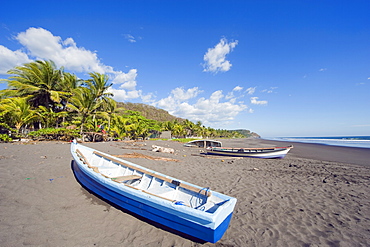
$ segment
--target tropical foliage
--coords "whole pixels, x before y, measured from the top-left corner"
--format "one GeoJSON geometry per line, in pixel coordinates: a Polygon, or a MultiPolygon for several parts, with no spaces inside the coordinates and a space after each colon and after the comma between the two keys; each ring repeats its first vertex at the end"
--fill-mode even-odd
{"type": "MultiPolygon", "coordinates": [[[[109,90],[112,85],[107,75],[96,73],[90,73],[88,80],[80,80],[76,75],[66,72],[61,68],[57,68],[52,61],[35,61],[14,68],[8,71],[9,79],[0,79],[8,84],[8,88],[0,91],[0,121],[10,129],[14,128],[13,135],[26,136],[33,138],[58,139],[68,139],[84,136],[88,133],[100,133],[104,138],[123,139],[133,139],[146,138],[152,136],[157,137],[161,131],[171,131],[173,137],[182,138],[195,136],[210,137],[224,137],[228,138],[245,137],[236,131],[218,130],[203,126],[201,122],[194,123],[190,121],[174,117],[166,118],[166,112],[148,105],[138,104],[139,108],[135,111],[133,103],[117,103],[112,98],[113,94],[109,90]]],[[[6,136],[1,136],[0,140],[8,140],[6,136]]]]}

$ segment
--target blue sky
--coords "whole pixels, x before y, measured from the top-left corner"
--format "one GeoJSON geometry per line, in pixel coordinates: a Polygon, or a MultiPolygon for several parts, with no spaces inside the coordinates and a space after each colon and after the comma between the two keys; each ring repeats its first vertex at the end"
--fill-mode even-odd
{"type": "MultiPolygon", "coordinates": [[[[218,129],[249,129],[264,137],[305,136],[370,135],[370,1],[307,1],[292,0],[288,1],[172,1],[50,1],[2,1],[0,20],[0,78],[7,78],[6,71],[14,67],[36,59],[51,60],[83,79],[89,79],[88,72],[107,73],[114,84],[112,90],[117,101],[139,102],[148,104],[167,110],[172,114],[195,122],[200,120],[206,126],[218,129]]],[[[6,84],[0,84],[0,89],[6,88],[6,84]]]]}

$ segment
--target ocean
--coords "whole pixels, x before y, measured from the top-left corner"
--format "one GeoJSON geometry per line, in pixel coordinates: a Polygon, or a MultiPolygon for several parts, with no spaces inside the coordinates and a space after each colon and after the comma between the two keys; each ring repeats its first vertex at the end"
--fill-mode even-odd
{"type": "Polygon", "coordinates": [[[338,136],[334,137],[283,137],[267,138],[263,138],[268,140],[285,141],[300,142],[307,143],[314,143],[327,145],[344,146],[349,147],[353,147],[370,148],[370,136],[338,136]]]}

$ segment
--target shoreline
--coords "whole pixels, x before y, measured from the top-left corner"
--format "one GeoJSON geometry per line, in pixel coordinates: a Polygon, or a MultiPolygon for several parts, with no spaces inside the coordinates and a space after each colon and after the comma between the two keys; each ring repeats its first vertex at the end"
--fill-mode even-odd
{"type": "MultiPolygon", "coordinates": [[[[295,146],[284,159],[228,158],[207,157],[199,156],[203,149],[184,147],[181,142],[153,140],[137,142],[84,143],[84,145],[112,155],[123,155],[136,153],[165,159],[154,160],[136,157],[124,158],[129,161],[170,176],[235,197],[238,201],[229,227],[222,239],[215,244],[194,242],[149,223],[117,208],[87,191],[77,182],[71,168],[72,158],[69,149],[69,143],[59,142],[38,142],[37,144],[0,143],[0,246],[115,246],[248,246],[323,246],[369,246],[370,212],[370,168],[360,157],[368,158],[369,152],[355,148],[331,147],[318,144],[291,143],[295,146]],[[174,148],[175,154],[152,152],[151,145],[174,148]]],[[[260,147],[281,146],[282,142],[256,139],[221,139],[224,146],[242,147],[246,145],[260,147]]],[[[287,146],[291,142],[283,142],[287,146]]]]}
{"type": "Polygon", "coordinates": [[[218,139],[216,140],[221,141],[223,146],[242,147],[266,147],[279,146],[279,147],[292,145],[294,146],[286,156],[293,156],[299,158],[315,159],[316,160],[328,161],[344,163],[359,165],[370,167],[370,148],[354,147],[337,146],[333,145],[328,145],[316,143],[307,143],[287,141],[282,141],[263,139],[255,138],[257,139],[245,139],[218,139]]]}
{"type": "Polygon", "coordinates": [[[365,166],[370,167],[370,148],[354,147],[350,147],[331,145],[322,144],[316,143],[310,143],[279,141],[275,141],[262,139],[264,143],[268,143],[272,144],[277,145],[281,143],[287,143],[284,145],[293,145],[294,147],[290,152],[292,155],[303,158],[315,159],[319,160],[328,161],[338,162],[352,164],[361,165],[365,166]]]}

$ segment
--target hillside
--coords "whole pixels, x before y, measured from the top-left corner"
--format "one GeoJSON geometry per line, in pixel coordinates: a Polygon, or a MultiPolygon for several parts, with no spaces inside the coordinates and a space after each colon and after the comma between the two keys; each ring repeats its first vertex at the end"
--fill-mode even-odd
{"type": "MultiPolygon", "coordinates": [[[[173,116],[166,111],[162,109],[156,108],[156,107],[141,103],[136,103],[124,102],[126,103],[121,102],[117,102],[117,108],[123,108],[122,110],[118,109],[118,112],[122,112],[128,110],[140,112],[140,114],[148,119],[152,119],[158,121],[164,122],[165,121],[172,121],[176,120],[181,121],[179,122],[186,120],[184,119],[173,116]]],[[[230,131],[235,131],[241,134],[247,138],[261,138],[258,134],[245,129],[239,129],[237,130],[232,130],[230,131]]]]}
{"type": "MultiPolygon", "coordinates": [[[[145,104],[139,103],[133,103],[127,102],[125,103],[121,102],[117,102],[117,108],[123,108],[126,110],[136,111],[141,113],[141,115],[148,119],[152,119],[158,121],[164,122],[165,121],[172,121],[176,120],[183,121],[184,119],[176,117],[170,114],[166,111],[162,109],[156,108],[156,107],[145,104]]],[[[117,111],[121,112],[119,109],[117,111]]]]}
{"type": "Polygon", "coordinates": [[[241,129],[236,129],[238,130],[233,130],[231,131],[235,131],[239,133],[248,138],[261,138],[259,137],[261,136],[256,133],[249,131],[251,130],[241,129]]]}

